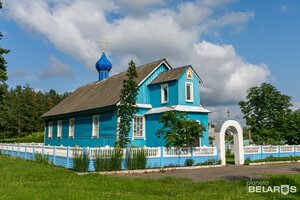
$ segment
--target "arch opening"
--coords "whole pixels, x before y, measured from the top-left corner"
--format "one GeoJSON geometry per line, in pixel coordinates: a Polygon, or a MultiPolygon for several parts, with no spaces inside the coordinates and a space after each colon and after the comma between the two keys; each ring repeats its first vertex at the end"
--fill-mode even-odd
{"type": "Polygon", "coordinates": [[[222,165],[226,165],[226,157],[225,138],[225,134],[226,130],[230,129],[231,130],[233,134],[234,152],[234,157],[235,165],[243,165],[244,163],[244,158],[243,139],[243,131],[238,121],[234,120],[226,120],[222,125],[219,133],[216,134],[216,143],[218,147],[220,159],[221,159],[221,163],[222,165]]]}

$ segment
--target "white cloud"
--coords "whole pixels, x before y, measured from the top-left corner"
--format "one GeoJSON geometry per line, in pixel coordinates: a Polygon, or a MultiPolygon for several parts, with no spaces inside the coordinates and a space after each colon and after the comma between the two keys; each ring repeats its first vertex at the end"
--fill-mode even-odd
{"type": "MultiPolygon", "coordinates": [[[[250,20],[254,18],[254,12],[232,12],[226,11],[221,15],[219,9],[232,1],[228,0],[220,1],[211,1],[181,2],[177,3],[161,0],[152,1],[148,0],[140,1],[134,0],[126,1],[127,8],[124,7],[125,1],[121,0],[111,1],[107,0],[95,1],[66,0],[62,1],[53,0],[41,1],[31,1],[11,0],[6,2],[6,16],[28,30],[36,32],[49,40],[61,51],[70,55],[79,60],[83,60],[89,69],[94,70],[94,64],[100,57],[98,41],[101,37],[107,38],[110,42],[108,55],[111,59],[113,64],[113,73],[119,72],[126,69],[129,58],[134,58],[137,64],[141,64],[165,57],[175,67],[188,64],[192,64],[204,81],[202,89],[202,99],[204,105],[214,106],[226,104],[234,104],[244,98],[247,89],[267,80],[270,74],[266,64],[252,64],[242,59],[235,51],[234,47],[230,45],[216,44],[201,40],[201,36],[217,31],[225,27],[230,27],[235,30],[240,29],[250,20]],[[139,9],[145,12],[139,14],[139,9]],[[214,14],[218,10],[218,15],[214,14]]],[[[54,73],[57,69],[52,68],[48,73],[54,73]]]]}
{"type": "Polygon", "coordinates": [[[292,108],[292,110],[296,110],[300,109],[300,102],[294,102],[292,108]]]}
{"type": "Polygon", "coordinates": [[[66,64],[62,62],[54,56],[50,56],[49,61],[49,66],[41,70],[38,76],[39,76],[40,79],[43,79],[55,77],[61,77],[71,79],[74,77],[73,73],[69,65],[66,64]]]}

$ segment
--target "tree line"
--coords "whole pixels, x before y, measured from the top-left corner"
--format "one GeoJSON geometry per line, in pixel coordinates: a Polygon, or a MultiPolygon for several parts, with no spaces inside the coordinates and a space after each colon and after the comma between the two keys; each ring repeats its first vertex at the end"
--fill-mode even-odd
{"type": "Polygon", "coordinates": [[[69,93],[59,94],[54,90],[52,89],[47,92],[35,91],[29,84],[24,86],[17,86],[6,91],[3,95],[2,101],[0,105],[0,138],[17,137],[26,135],[35,132],[42,132],[44,129],[44,123],[41,117],[44,113],[48,111],[69,95],[69,93]]]}

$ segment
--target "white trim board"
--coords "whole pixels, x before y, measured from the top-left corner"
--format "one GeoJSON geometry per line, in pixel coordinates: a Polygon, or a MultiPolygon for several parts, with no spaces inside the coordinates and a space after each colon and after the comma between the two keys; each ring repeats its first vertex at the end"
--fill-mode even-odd
{"type": "Polygon", "coordinates": [[[201,106],[188,106],[180,105],[176,105],[174,106],[167,106],[163,107],[153,108],[146,112],[145,115],[152,114],[160,113],[168,111],[177,110],[175,111],[190,112],[195,112],[204,113],[208,113],[212,112],[206,109],[201,106]]]}

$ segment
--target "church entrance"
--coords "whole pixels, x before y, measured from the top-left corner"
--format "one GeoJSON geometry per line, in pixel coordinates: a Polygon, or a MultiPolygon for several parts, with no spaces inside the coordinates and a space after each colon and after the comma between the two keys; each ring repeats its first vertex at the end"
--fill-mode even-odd
{"type": "Polygon", "coordinates": [[[221,165],[226,165],[226,154],[225,135],[226,131],[230,132],[233,136],[233,144],[234,160],[234,164],[237,165],[243,165],[244,163],[244,157],[243,136],[243,131],[238,121],[234,120],[226,120],[222,125],[219,130],[216,131],[216,145],[218,146],[219,154],[221,161],[221,165]]]}

